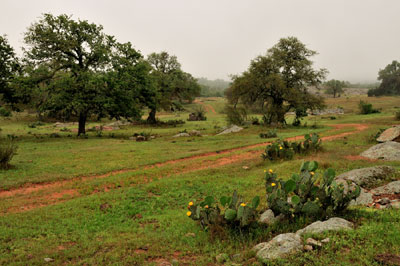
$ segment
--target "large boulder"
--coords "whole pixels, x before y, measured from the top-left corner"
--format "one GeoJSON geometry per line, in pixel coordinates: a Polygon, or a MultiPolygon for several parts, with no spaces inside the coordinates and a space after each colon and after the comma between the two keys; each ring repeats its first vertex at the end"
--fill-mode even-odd
{"type": "Polygon", "coordinates": [[[361,156],[366,157],[372,159],[380,159],[388,161],[400,161],[400,143],[392,141],[388,141],[388,142],[381,143],[376,145],[361,153],[361,156]]]}
{"type": "Polygon", "coordinates": [[[216,135],[221,135],[226,134],[238,132],[242,130],[243,130],[243,128],[236,125],[233,125],[225,129],[220,133],[216,135]]]}
{"type": "Polygon", "coordinates": [[[364,188],[372,188],[377,186],[383,181],[388,179],[395,172],[395,168],[388,166],[374,166],[376,167],[371,167],[352,170],[348,172],[342,174],[336,177],[338,179],[342,179],[351,181],[364,188]]]}
{"type": "Polygon", "coordinates": [[[387,194],[399,194],[400,192],[400,180],[398,181],[391,182],[383,186],[371,190],[372,193],[376,195],[387,194]]]}
{"type": "Polygon", "coordinates": [[[219,135],[233,133],[239,132],[244,129],[243,128],[236,125],[231,125],[231,126],[224,128],[223,131],[218,134],[219,135]]]}
{"type": "Polygon", "coordinates": [[[292,233],[288,233],[284,234],[281,234],[273,238],[271,241],[258,244],[252,249],[257,252],[256,257],[260,260],[265,263],[266,263],[270,260],[281,258],[284,258],[291,255],[296,253],[302,251],[303,247],[302,241],[300,236],[296,234],[292,233]]]}
{"type": "Polygon", "coordinates": [[[374,202],[373,198],[372,193],[370,193],[361,188],[360,196],[350,202],[349,206],[370,206],[374,202]]]}
{"type": "Polygon", "coordinates": [[[336,217],[332,218],[328,220],[323,222],[317,221],[311,224],[304,228],[297,231],[296,234],[301,235],[309,233],[312,234],[317,233],[321,233],[329,231],[351,230],[353,229],[353,223],[350,222],[342,218],[336,217]]]}
{"type": "Polygon", "coordinates": [[[397,125],[387,129],[383,132],[380,135],[377,139],[378,142],[382,142],[393,141],[400,142],[400,125],[397,125]]]}

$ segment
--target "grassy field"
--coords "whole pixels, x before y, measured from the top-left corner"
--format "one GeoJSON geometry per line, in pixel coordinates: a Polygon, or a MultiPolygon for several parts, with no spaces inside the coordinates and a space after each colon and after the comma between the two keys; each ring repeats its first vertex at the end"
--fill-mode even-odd
{"type": "MultiPolygon", "coordinates": [[[[324,151],[289,161],[272,163],[261,160],[260,154],[266,145],[257,145],[273,140],[259,138],[259,133],[269,131],[266,127],[250,125],[240,132],[221,136],[214,135],[226,124],[223,112],[224,98],[203,98],[186,107],[188,111],[176,114],[160,113],[161,120],[186,119],[191,108],[201,103],[207,111],[207,121],[189,122],[177,127],[158,127],[128,126],[115,131],[105,132],[101,138],[91,131],[88,139],[76,138],[72,132],[61,132],[50,122],[32,129],[27,126],[33,122],[33,116],[21,114],[0,121],[1,135],[15,135],[19,149],[12,162],[13,169],[0,172],[0,265],[46,265],[45,258],[51,258],[55,265],[217,265],[215,257],[222,252],[231,256],[238,254],[230,263],[242,265],[259,265],[251,249],[257,243],[268,240],[281,232],[291,232],[303,227],[310,221],[302,220],[279,224],[273,227],[258,227],[247,233],[228,233],[222,238],[215,238],[186,216],[186,205],[191,200],[200,200],[209,195],[217,197],[231,194],[235,189],[249,200],[257,194],[265,199],[264,177],[263,169],[271,168],[282,177],[287,178],[297,171],[303,161],[317,160],[323,168],[333,167],[338,174],[356,168],[371,166],[371,162],[363,160],[349,160],[347,155],[355,155],[375,144],[369,139],[381,128],[386,128],[396,123],[393,113],[400,108],[400,97],[362,98],[381,110],[381,114],[359,115],[356,108],[361,97],[327,99],[328,107],[342,106],[346,113],[331,121],[330,116],[308,117],[304,119],[308,127],[291,127],[278,130],[278,137],[287,138],[316,132],[325,137],[348,132],[356,132],[347,136],[323,142],[324,151]],[[128,139],[135,133],[150,132],[157,137],[149,142],[136,142],[128,139]],[[172,137],[183,130],[199,130],[206,136],[177,138],[172,137]],[[357,132],[355,126],[336,127],[340,124],[363,124],[368,126],[367,130],[357,132]],[[52,138],[50,133],[58,133],[61,138],[52,138]]],[[[321,249],[273,262],[274,265],[380,265],[373,259],[379,253],[400,254],[400,211],[353,208],[343,215],[357,224],[356,230],[350,232],[330,233],[319,237],[331,237],[330,243],[321,249]]],[[[395,162],[374,162],[375,165],[391,165],[400,170],[400,164],[395,162]]],[[[261,199],[260,211],[266,208],[265,200],[261,199]]],[[[101,123],[90,123],[89,128],[101,123]]]]}

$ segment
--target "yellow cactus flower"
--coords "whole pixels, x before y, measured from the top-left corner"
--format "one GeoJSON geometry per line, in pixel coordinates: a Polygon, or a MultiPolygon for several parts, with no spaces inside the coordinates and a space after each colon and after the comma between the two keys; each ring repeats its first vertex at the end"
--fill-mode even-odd
{"type": "Polygon", "coordinates": [[[271,183],[272,188],[273,187],[276,186],[276,183],[271,183]]]}
{"type": "Polygon", "coordinates": [[[281,150],[284,148],[281,146],[278,148],[281,150]]]}
{"type": "Polygon", "coordinates": [[[239,204],[244,207],[245,206],[247,205],[244,203],[239,204]]]}
{"type": "Polygon", "coordinates": [[[310,172],[311,175],[313,176],[315,173],[314,172],[310,172]]]}
{"type": "Polygon", "coordinates": [[[185,214],[188,214],[186,215],[190,217],[192,213],[190,212],[192,211],[189,211],[185,214]]]}
{"type": "Polygon", "coordinates": [[[191,206],[195,203],[191,202],[188,202],[190,203],[187,205],[191,206]]]}
{"type": "Polygon", "coordinates": [[[205,205],[205,208],[208,209],[210,207],[207,205],[205,205]]]}
{"type": "Polygon", "coordinates": [[[273,171],[272,169],[271,169],[269,169],[269,173],[271,173],[272,175],[273,171]]]}

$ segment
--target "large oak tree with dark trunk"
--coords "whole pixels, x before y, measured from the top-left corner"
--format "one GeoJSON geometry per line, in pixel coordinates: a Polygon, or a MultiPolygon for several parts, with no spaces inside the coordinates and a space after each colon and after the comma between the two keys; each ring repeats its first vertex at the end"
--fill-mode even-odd
{"type": "Polygon", "coordinates": [[[327,72],[325,69],[314,70],[310,58],[317,53],[309,49],[295,37],[290,37],[282,39],[263,56],[259,56],[252,60],[247,71],[237,76],[233,76],[233,81],[231,86],[226,93],[229,101],[234,107],[240,104],[257,111],[263,114],[264,120],[267,124],[276,123],[286,123],[285,118],[285,114],[289,111],[295,111],[298,118],[304,114],[305,110],[319,108],[323,107],[323,99],[311,94],[307,90],[307,86],[316,86],[322,82],[327,72]]]}
{"type": "Polygon", "coordinates": [[[148,56],[147,60],[153,69],[151,73],[155,84],[155,88],[152,100],[152,102],[147,103],[150,110],[147,121],[151,124],[157,123],[156,116],[156,112],[161,109],[168,110],[173,109],[176,104],[185,100],[189,102],[193,101],[195,97],[200,95],[201,88],[196,79],[192,75],[181,70],[181,66],[176,56],[170,55],[166,52],[159,53],[153,53],[148,56]]]}
{"type": "Polygon", "coordinates": [[[85,134],[85,125],[89,117],[93,115],[100,117],[105,116],[135,118],[140,117],[140,111],[139,94],[150,82],[149,76],[150,66],[142,60],[141,54],[131,47],[130,43],[120,44],[115,41],[114,37],[103,33],[103,27],[84,20],[74,20],[68,15],[54,16],[50,14],[44,14],[42,19],[30,26],[25,34],[25,41],[29,48],[24,51],[30,71],[29,82],[36,81],[36,95],[41,94],[41,102],[38,107],[42,111],[68,118],[77,116],[79,122],[78,135],[85,134]]]}

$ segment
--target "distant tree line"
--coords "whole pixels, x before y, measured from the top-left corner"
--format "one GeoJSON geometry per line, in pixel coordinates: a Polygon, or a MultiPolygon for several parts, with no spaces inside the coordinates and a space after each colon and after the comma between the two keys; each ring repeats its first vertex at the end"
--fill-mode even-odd
{"type": "Polygon", "coordinates": [[[121,43],[116,41],[115,37],[104,33],[102,25],[97,25],[84,20],[74,20],[68,15],[54,16],[50,14],[44,14],[42,18],[30,26],[24,34],[25,47],[23,57],[17,58],[13,49],[8,42],[5,36],[0,36],[0,91],[2,108],[10,108],[19,112],[26,108],[35,109],[39,116],[47,116],[66,120],[75,119],[79,121],[78,135],[85,134],[85,125],[89,118],[99,119],[105,117],[120,119],[140,120],[144,109],[150,110],[147,121],[152,124],[156,123],[156,112],[162,109],[169,110],[178,108],[183,101],[191,102],[196,96],[200,95],[201,88],[196,79],[190,74],[183,71],[176,57],[164,52],[151,54],[146,58],[129,43],[121,43]]]}
{"type": "Polygon", "coordinates": [[[368,92],[368,96],[399,95],[400,95],[400,63],[397,61],[393,61],[392,63],[387,65],[385,68],[380,70],[378,74],[378,79],[381,83],[378,87],[374,89],[370,89],[368,92]]]}
{"type": "Polygon", "coordinates": [[[206,78],[202,77],[198,78],[198,82],[201,86],[201,96],[206,97],[223,97],[226,89],[230,86],[230,82],[220,79],[210,80],[206,78]]]}

